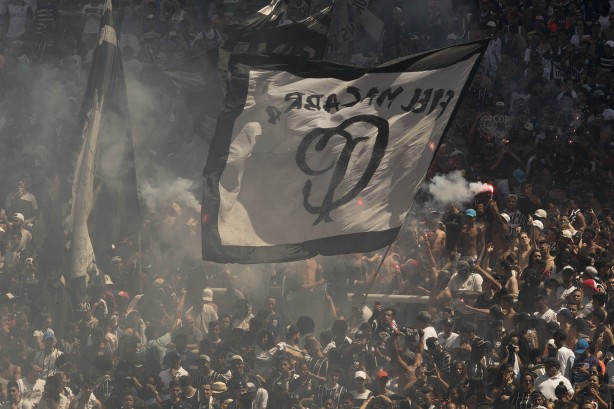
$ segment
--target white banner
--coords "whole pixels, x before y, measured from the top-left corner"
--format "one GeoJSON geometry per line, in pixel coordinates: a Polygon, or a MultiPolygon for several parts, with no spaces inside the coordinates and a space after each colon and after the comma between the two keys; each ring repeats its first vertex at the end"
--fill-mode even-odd
{"type": "Polygon", "coordinates": [[[219,234],[223,246],[266,246],[298,243],[337,235],[388,230],[400,227],[437,147],[466,81],[479,55],[474,55],[464,61],[442,69],[422,72],[370,73],[351,81],[329,78],[301,78],[284,71],[251,70],[246,106],[235,121],[231,139],[228,159],[219,181],[220,203],[218,216],[219,234]]]}

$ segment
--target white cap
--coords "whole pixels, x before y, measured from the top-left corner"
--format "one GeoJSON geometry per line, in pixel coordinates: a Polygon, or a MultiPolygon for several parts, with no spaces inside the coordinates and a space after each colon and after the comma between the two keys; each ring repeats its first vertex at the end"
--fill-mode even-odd
{"type": "Polygon", "coordinates": [[[104,279],[105,285],[112,285],[114,284],[110,276],[108,275],[104,275],[104,279]]]}
{"type": "Polygon", "coordinates": [[[202,290],[202,298],[201,296],[202,301],[209,302],[211,302],[213,299],[213,293],[212,289],[208,288],[206,288],[202,290]]]}
{"type": "Polygon", "coordinates": [[[610,40],[609,40],[605,42],[605,46],[614,47],[614,41],[610,40]]]}
{"type": "Polygon", "coordinates": [[[509,223],[511,219],[509,215],[505,213],[501,213],[501,217],[506,220],[507,223],[509,223]]]}
{"type": "Polygon", "coordinates": [[[534,213],[533,215],[536,217],[541,218],[547,218],[547,212],[543,209],[537,209],[534,213]]]}
{"type": "Polygon", "coordinates": [[[538,220],[534,220],[533,222],[533,226],[538,228],[539,230],[543,230],[544,228],[543,224],[542,222],[538,220]]]}
{"type": "Polygon", "coordinates": [[[492,21],[488,21],[486,25],[486,26],[491,27],[495,27],[497,26],[495,22],[491,20],[492,21]]]}
{"type": "Polygon", "coordinates": [[[357,378],[361,378],[366,380],[367,378],[366,373],[363,371],[356,371],[354,376],[355,380],[357,378]]]}
{"type": "Polygon", "coordinates": [[[569,230],[562,230],[562,236],[569,239],[573,238],[573,235],[571,231],[569,230]]]}

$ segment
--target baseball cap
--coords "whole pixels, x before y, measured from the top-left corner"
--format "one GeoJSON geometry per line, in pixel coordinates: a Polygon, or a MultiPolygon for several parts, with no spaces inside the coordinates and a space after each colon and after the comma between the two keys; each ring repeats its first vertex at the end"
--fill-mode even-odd
{"type": "Polygon", "coordinates": [[[581,354],[585,352],[585,351],[589,346],[589,344],[587,340],[583,338],[580,338],[577,342],[574,347],[574,353],[579,354],[581,354]]]}
{"type": "Polygon", "coordinates": [[[366,373],[363,371],[356,371],[354,376],[355,380],[357,378],[361,378],[366,380],[367,378],[366,373]]]}
{"type": "Polygon", "coordinates": [[[566,308],[562,308],[562,309],[558,311],[557,315],[561,315],[560,316],[569,320],[573,318],[573,316],[570,310],[566,308]]]}
{"type": "Polygon", "coordinates": [[[488,21],[486,25],[488,27],[495,27],[497,26],[495,22],[491,20],[492,21],[488,21]]]}
{"type": "Polygon", "coordinates": [[[23,222],[25,221],[23,214],[19,213],[15,213],[12,215],[12,219],[17,219],[23,222]]]}
{"type": "Polygon", "coordinates": [[[543,230],[544,228],[544,227],[543,223],[539,220],[534,220],[532,224],[533,224],[533,226],[538,228],[539,230],[543,230]]]}
{"type": "Polygon", "coordinates": [[[549,339],[551,340],[548,340],[547,344],[546,344],[548,348],[552,348],[557,349],[557,347],[555,343],[554,339],[549,339]]]}
{"type": "Polygon", "coordinates": [[[593,278],[599,277],[598,276],[598,270],[591,266],[587,266],[584,271],[585,274],[587,274],[593,278]]]}
{"type": "Polygon", "coordinates": [[[594,291],[598,291],[598,288],[596,283],[595,280],[591,279],[586,279],[583,281],[583,285],[586,287],[592,288],[594,291]]]}
{"type": "Polygon", "coordinates": [[[236,354],[238,355],[233,355],[229,360],[229,362],[235,361],[239,360],[238,361],[244,362],[243,358],[241,357],[243,356],[236,354]]]}
{"type": "Polygon", "coordinates": [[[511,219],[509,215],[506,213],[502,213],[500,214],[503,219],[508,223],[509,223],[511,219]]]}
{"type": "Polygon", "coordinates": [[[543,209],[538,209],[534,212],[533,216],[537,217],[538,218],[547,218],[547,212],[543,209]]]}
{"type": "Polygon", "coordinates": [[[205,354],[202,354],[198,356],[198,360],[203,361],[211,362],[211,360],[209,356],[205,354]]]}
{"type": "Polygon", "coordinates": [[[573,235],[571,231],[569,230],[562,230],[562,235],[564,238],[571,239],[573,238],[573,235]]]}
{"type": "Polygon", "coordinates": [[[605,42],[605,46],[614,47],[614,41],[610,40],[609,40],[605,42]]]}
{"type": "Polygon", "coordinates": [[[477,214],[475,210],[473,209],[468,209],[465,211],[465,215],[471,217],[476,217],[477,214]]]}
{"type": "Polygon", "coordinates": [[[53,331],[49,330],[43,334],[43,340],[54,339],[56,339],[56,337],[53,331]]]}
{"type": "Polygon", "coordinates": [[[212,289],[208,288],[206,288],[202,290],[202,298],[201,296],[202,301],[207,302],[211,302],[213,299],[213,293],[212,289]]]}
{"type": "Polygon", "coordinates": [[[512,175],[516,180],[518,183],[522,183],[526,181],[527,180],[525,172],[520,169],[515,169],[512,173],[512,175]]]}
{"type": "Polygon", "coordinates": [[[376,377],[378,379],[385,378],[389,378],[389,376],[387,372],[383,370],[381,370],[377,372],[376,377]]]}
{"type": "Polygon", "coordinates": [[[245,384],[248,392],[256,392],[258,388],[256,386],[253,382],[248,382],[245,384]]]}
{"type": "Polygon", "coordinates": [[[105,275],[104,278],[105,285],[112,285],[114,284],[110,276],[109,275],[105,275]]]}
{"type": "Polygon", "coordinates": [[[437,338],[433,337],[429,337],[426,341],[426,346],[427,346],[429,350],[433,349],[440,345],[440,344],[437,338]]]}

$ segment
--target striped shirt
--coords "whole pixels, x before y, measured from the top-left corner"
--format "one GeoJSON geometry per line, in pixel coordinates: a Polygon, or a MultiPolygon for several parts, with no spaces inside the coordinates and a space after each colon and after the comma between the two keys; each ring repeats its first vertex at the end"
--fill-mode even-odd
{"type": "Polygon", "coordinates": [[[347,393],[347,389],[339,384],[336,384],[332,389],[328,389],[324,383],[318,387],[314,395],[313,400],[314,405],[318,406],[323,404],[324,399],[329,396],[332,396],[334,400],[334,409],[340,409],[340,399],[343,394],[347,393]]]}
{"type": "Polygon", "coordinates": [[[226,383],[226,378],[222,375],[216,372],[217,371],[213,371],[207,375],[199,373],[193,376],[193,385],[198,388],[203,384],[207,384],[211,385],[216,382],[222,382],[226,383]]]}
{"type": "Polygon", "coordinates": [[[513,406],[514,409],[528,409],[531,407],[530,400],[530,392],[523,392],[521,388],[514,390],[507,402],[508,404],[513,406]]]}

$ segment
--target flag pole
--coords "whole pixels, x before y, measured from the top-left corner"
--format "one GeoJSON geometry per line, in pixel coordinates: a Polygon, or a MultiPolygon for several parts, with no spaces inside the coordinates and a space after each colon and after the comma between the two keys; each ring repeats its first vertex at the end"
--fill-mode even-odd
{"type": "Polygon", "coordinates": [[[374,283],[388,254],[392,246],[393,242],[391,242],[387,247],[383,256],[371,280],[371,282],[364,296],[362,304],[366,305],[367,298],[372,289],[374,283]]]}

